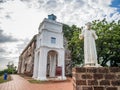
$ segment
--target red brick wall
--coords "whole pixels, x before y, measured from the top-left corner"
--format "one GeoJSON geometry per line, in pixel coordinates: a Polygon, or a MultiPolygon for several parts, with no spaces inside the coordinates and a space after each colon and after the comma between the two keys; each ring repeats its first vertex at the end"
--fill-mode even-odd
{"type": "Polygon", "coordinates": [[[120,68],[118,67],[108,67],[110,68],[102,67],[97,68],[93,67],[75,67],[77,68],[73,68],[72,73],[73,71],[73,86],[74,86],[73,90],[120,90],[120,68]]]}

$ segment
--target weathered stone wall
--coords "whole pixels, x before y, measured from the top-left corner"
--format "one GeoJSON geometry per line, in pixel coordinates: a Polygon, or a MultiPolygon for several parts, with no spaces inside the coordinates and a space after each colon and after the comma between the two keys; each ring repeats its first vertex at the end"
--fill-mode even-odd
{"type": "Polygon", "coordinates": [[[65,55],[65,75],[67,76],[71,76],[72,74],[72,65],[71,56],[71,52],[68,48],[68,42],[66,38],[64,36],[64,41],[65,55]]]}
{"type": "Polygon", "coordinates": [[[101,67],[97,68],[89,67],[90,68],[86,67],[87,68],[83,67],[75,67],[77,68],[73,68],[73,86],[74,86],[73,90],[120,90],[120,68],[118,67],[108,67],[110,68],[105,67],[101,67]]]}
{"type": "Polygon", "coordinates": [[[33,38],[27,46],[23,51],[20,56],[19,58],[18,69],[18,73],[25,74],[29,75],[30,76],[34,75],[33,74],[34,58],[34,53],[36,40],[36,36],[33,37],[33,38]]]}
{"type": "Polygon", "coordinates": [[[67,76],[71,76],[72,74],[72,66],[71,55],[70,51],[66,49],[65,52],[65,75],[67,76]]]}

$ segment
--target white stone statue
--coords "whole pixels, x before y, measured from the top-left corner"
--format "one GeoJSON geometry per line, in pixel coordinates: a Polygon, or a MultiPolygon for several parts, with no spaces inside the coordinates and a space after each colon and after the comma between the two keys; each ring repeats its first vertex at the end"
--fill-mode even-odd
{"type": "Polygon", "coordinates": [[[97,55],[95,41],[98,37],[93,29],[92,31],[91,28],[91,24],[89,21],[86,25],[86,29],[82,30],[82,32],[79,36],[80,39],[84,39],[84,66],[87,67],[96,67],[100,66],[97,61],[97,55]]]}

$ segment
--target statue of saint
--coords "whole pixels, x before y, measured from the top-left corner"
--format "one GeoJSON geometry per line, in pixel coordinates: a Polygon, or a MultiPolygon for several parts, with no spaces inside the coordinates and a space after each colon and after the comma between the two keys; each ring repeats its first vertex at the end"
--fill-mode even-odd
{"type": "Polygon", "coordinates": [[[97,55],[95,41],[98,37],[93,29],[92,31],[91,29],[91,25],[92,25],[89,21],[86,25],[86,29],[84,30],[82,30],[82,32],[79,36],[80,39],[84,39],[84,66],[87,67],[87,66],[90,67],[96,67],[100,66],[97,61],[97,55]]]}

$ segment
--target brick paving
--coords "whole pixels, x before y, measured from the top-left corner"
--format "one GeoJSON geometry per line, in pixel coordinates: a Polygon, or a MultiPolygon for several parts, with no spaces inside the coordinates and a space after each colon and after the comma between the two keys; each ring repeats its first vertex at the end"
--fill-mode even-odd
{"type": "Polygon", "coordinates": [[[13,80],[5,83],[0,84],[0,90],[73,90],[73,88],[72,81],[62,82],[52,83],[38,84],[29,83],[26,79],[23,78],[18,75],[11,75],[11,76],[13,80]]]}

